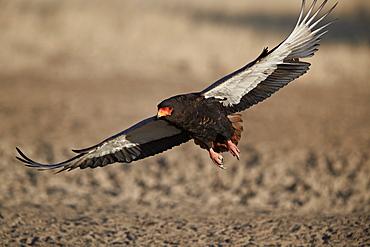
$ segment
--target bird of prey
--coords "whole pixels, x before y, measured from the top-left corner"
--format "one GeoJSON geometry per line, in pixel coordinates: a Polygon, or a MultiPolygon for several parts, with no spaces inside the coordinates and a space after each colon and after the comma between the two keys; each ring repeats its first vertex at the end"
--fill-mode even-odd
{"type": "Polygon", "coordinates": [[[237,145],[240,140],[243,129],[242,124],[242,117],[238,113],[264,100],[293,80],[308,72],[310,64],[300,59],[313,56],[317,50],[321,36],[327,33],[326,29],[333,21],[318,27],[325,17],[335,8],[336,4],[320,17],[318,17],[328,0],[325,0],[315,11],[316,0],[311,5],[305,15],[305,0],[302,0],[302,5],[297,23],[290,35],[272,50],[265,48],[257,58],[243,67],[215,82],[205,89],[199,92],[174,96],[159,103],[157,114],[144,120],[121,132],[91,147],[79,150],[71,150],[78,154],[69,160],[56,164],[41,164],[30,159],[17,148],[19,155],[17,159],[25,163],[29,167],[35,167],[41,169],[61,168],[59,172],[67,170],[102,167],[117,162],[128,163],[158,154],[193,139],[196,144],[208,151],[211,159],[218,167],[224,168],[224,159],[220,153],[228,151],[239,160],[239,152],[237,145]]]}

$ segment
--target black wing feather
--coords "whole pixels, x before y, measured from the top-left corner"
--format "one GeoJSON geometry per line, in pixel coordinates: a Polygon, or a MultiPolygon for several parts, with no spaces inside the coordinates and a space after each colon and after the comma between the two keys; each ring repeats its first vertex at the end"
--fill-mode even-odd
{"type": "Polygon", "coordinates": [[[180,130],[163,120],[159,120],[155,117],[151,117],[138,123],[130,128],[115,135],[94,146],[79,150],[74,150],[78,155],[64,162],[49,165],[36,162],[27,157],[20,149],[16,148],[20,156],[16,158],[24,163],[29,167],[35,167],[42,170],[48,169],[63,168],[58,173],[65,170],[69,171],[78,168],[82,169],[89,168],[103,167],[109,164],[118,162],[123,163],[130,163],[160,153],[186,142],[191,139],[188,132],[180,130]]]}
{"type": "Polygon", "coordinates": [[[242,111],[249,108],[254,105],[266,99],[293,80],[297,78],[306,73],[309,69],[310,63],[304,62],[294,62],[292,63],[286,63],[278,65],[276,70],[263,81],[260,83],[246,95],[241,99],[239,104],[233,106],[227,107],[227,112],[232,113],[242,111]]]}
{"type": "Polygon", "coordinates": [[[309,69],[310,63],[300,61],[300,59],[311,57],[318,50],[320,38],[328,31],[324,29],[330,25],[333,21],[315,29],[315,28],[336,6],[336,4],[324,14],[316,22],[312,23],[316,18],[327,2],[326,0],[321,4],[315,12],[313,11],[317,1],[314,0],[305,17],[304,14],[305,0],[303,0],[301,10],[297,24],[291,34],[282,42],[269,52],[266,47],[257,59],[238,70],[222,78],[199,93],[206,98],[215,98],[224,106],[229,114],[244,110],[264,100],[293,80],[306,73],[309,69]]]}

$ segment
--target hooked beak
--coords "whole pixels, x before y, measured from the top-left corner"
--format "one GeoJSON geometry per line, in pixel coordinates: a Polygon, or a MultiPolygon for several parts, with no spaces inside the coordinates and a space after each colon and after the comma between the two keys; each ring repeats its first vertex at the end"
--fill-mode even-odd
{"type": "Polygon", "coordinates": [[[166,116],[171,115],[172,111],[173,111],[173,107],[171,106],[167,107],[165,107],[158,109],[157,115],[157,119],[158,118],[166,116]]]}

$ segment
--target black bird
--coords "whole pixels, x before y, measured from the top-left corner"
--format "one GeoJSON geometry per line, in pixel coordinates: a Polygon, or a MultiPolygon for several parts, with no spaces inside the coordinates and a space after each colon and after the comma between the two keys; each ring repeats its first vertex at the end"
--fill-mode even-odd
{"type": "Polygon", "coordinates": [[[201,92],[180,95],[172,97],[161,102],[158,106],[157,115],[146,119],[123,131],[89,148],[78,150],[72,150],[78,155],[66,161],[56,164],[47,165],[38,163],[30,159],[17,148],[20,157],[16,157],[28,166],[43,169],[61,168],[60,172],[66,170],[91,168],[102,167],[115,162],[128,163],[160,153],[193,139],[196,144],[203,148],[208,150],[212,160],[218,167],[223,168],[223,157],[218,153],[228,151],[239,160],[239,152],[237,145],[243,131],[241,114],[236,114],[262,101],[281,88],[308,71],[310,64],[299,59],[312,57],[317,50],[321,36],[328,31],[324,29],[334,21],[317,28],[317,25],[335,8],[336,4],[319,18],[316,18],[327,2],[326,0],[314,11],[317,0],[314,0],[306,15],[304,13],[306,0],[302,0],[302,5],[297,24],[290,35],[282,42],[270,51],[266,47],[256,59],[240,69],[220,79],[201,92]]]}

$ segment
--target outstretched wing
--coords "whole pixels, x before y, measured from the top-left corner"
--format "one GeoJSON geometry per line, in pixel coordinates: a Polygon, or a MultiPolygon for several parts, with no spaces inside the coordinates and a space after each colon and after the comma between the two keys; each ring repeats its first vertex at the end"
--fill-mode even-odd
{"type": "Polygon", "coordinates": [[[62,168],[59,172],[66,170],[72,170],[79,167],[80,169],[101,167],[117,162],[127,163],[148,157],[165,151],[188,141],[190,137],[188,133],[177,128],[163,120],[159,120],[156,116],[144,120],[133,126],[111,137],[96,145],[89,148],[78,150],[74,150],[78,155],[66,161],[56,164],[47,165],[38,163],[30,159],[17,148],[18,152],[22,158],[15,157],[26,164],[26,166],[47,169],[62,168]]]}
{"type": "Polygon", "coordinates": [[[320,18],[315,21],[316,17],[328,1],[325,0],[319,8],[313,13],[314,8],[317,0],[314,0],[305,17],[303,17],[305,8],[305,0],[303,0],[301,10],[297,24],[291,34],[280,44],[270,51],[266,48],[257,59],[240,69],[220,79],[204,90],[200,94],[207,98],[216,98],[222,103],[229,113],[232,113],[244,110],[264,100],[293,80],[307,72],[309,68],[310,64],[299,60],[301,58],[305,58],[313,56],[319,45],[320,37],[327,32],[326,27],[333,22],[330,22],[317,29],[313,29],[335,8],[336,4],[320,18]]]}

